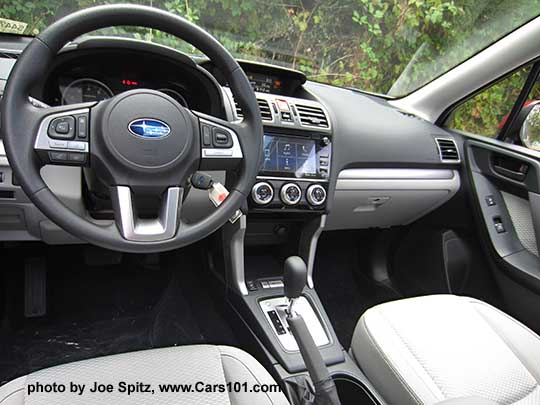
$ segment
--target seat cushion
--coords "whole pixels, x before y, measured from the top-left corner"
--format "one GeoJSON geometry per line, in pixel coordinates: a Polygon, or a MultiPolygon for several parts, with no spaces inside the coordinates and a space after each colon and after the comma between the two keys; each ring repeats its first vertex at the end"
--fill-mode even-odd
{"type": "Polygon", "coordinates": [[[244,384],[248,391],[257,386],[265,384],[276,384],[267,371],[250,355],[238,349],[224,346],[196,345],[191,346],[157,349],[114,355],[66,364],[42,370],[20,378],[0,387],[0,405],[65,404],[75,405],[108,404],[142,404],[146,405],[155,404],[163,405],[174,404],[241,404],[289,404],[282,392],[245,392],[243,386],[234,383],[244,384]],[[228,382],[233,387],[239,388],[238,392],[219,388],[210,392],[163,392],[159,388],[159,384],[191,384],[195,388],[198,382],[203,389],[208,385],[219,384],[224,388],[228,382]],[[51,393],[41,392],[29,394],[28,389],[38,383],[43,386],[54,383],[66,386],[66,393],[51,393]],[[155,393],[143,392],[128,394],[120,390],[121,382],[132,384],[150,384],[155,393]],[[88,392],[95,382],[114,385],[113,392],[101,393],[88,392]],[[68,392],[71,383],[84,384],[87,388],[82,395],[68,392]]]}
{"type": "Polygon", "coordinates": [[[450,295],[434,295],[390,302],[372,308],[365,312],[358,322],[352,341],[351,352],[358,364],[386,400],[392,404],[434,404],[445,400],[472,397],[477,397],[500,404],[540,404],[540,337],[522,324],[494,307],[475,299],[450,295]]]}

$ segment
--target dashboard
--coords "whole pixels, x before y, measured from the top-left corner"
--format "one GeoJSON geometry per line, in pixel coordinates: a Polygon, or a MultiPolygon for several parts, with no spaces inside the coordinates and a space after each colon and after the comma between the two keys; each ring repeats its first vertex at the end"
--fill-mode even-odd
{"type": "MultiPolygon", "coordinates": [[[[249,215],[253,218],[282,221],[285,215],[292,221],[327,214],[326,229],[340,229],[404,225],[434,209],[455,194],[459,188],[459,176],[461,144],[455,142],[455,136],[422,119],[400,111],[381,98],[350,90],[307,81],[302,72],[256,62],[238,60],[255,91],[264,127],[263,163],[248,199],[249,215]],[[458,160],[451,162],[442,159],[437,141],[452,141],[459,149],[458,160]]],[[[228,120],[242,120],[242,110],[235,102],[224,77],[214,64],[207,59],[190,57],[172,49],[144,42],[122,39],[100,38],[86,40],[69,45],[60,53],[43,82],[30,93],[35,98],[54,106],[106,99],[131,89],[148,88],[163,92],[190,109],[228,120]]],[[[10,218],[10,224],[0,223],[0,239],[5,240],[39,239],[52,243],[67,243],[71,237],[48,222],[21,191],[0,147],[0,214],[10,218]]],[[[110,220],[110,211],[106,190],[94,183],[89,169],[48,166],[42,174],[48,185],[69,207],[82,213],[89,213],[97,219],[110,220]]],[[[184,205],[188,222],[201,219],[214,209],[205,192],[191,189],[184,205]]],[[[0,55],[0,96],[18,52],[22,51],[28,40],[0,36],[0,48],[15,47],[12,60],[0,55]]],[[[216,180],[226,184],[229,174],[213,172],[216,180]]]]}

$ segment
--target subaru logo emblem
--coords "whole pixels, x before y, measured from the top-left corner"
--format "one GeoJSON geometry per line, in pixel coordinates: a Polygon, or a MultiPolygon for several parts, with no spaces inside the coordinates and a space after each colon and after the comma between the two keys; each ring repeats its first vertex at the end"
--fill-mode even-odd
{"type": "Polygon", "coordinates": [[[169,135],[171,131],[169,126],[162,121],[154,119],[148,118],[142,119],[137,119],[129,123],[128,128],[131,133],[137,136],[144,138],[153,139],[157,139],[165,137],[169,135]]]}

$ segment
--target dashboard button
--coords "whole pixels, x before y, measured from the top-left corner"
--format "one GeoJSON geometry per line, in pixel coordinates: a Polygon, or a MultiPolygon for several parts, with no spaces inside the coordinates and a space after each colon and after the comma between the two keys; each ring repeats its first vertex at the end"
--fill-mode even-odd
{"type": "Polygon", "coordinates": [[[302,192],[300,188],[297,184],[293,183],[288,183],[281,187],[280,195],[281,199],[285,204],[290,206],[298,204],[301,200],[302,192]]]}
{"type": "Polygon", "coordinates": [[[323,204],[325,202],[326,198],[326,190],[321,185],[317,184],[313,185],[312,185],[307,189],[306,194],[306,198],[311,205],[315,206],[319,206],[323,204]]]}
{"type": "Polygon", "coordinates": [[[259,182],[253,186],[251,195],[254,201],[259,205],[265,205],[271,202],[274,196],[274,192],[273,188],[269,183],[265,182],[259,182]]]}

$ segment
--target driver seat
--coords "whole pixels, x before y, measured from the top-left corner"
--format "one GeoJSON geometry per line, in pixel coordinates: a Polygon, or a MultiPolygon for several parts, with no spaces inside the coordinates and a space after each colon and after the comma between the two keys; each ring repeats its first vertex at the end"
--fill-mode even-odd
{"type": "Polygon", "coordinates": [[[118,405],[129,404],[158,404],[162,405],[185,404],[231,405],[268,404],[289,404],[282,392],[276,392],[245,392],[241,384],[245,384],[248,391],[257,386],[277,383],[256,359],[244,351],[226,346],[194,345],[148,350],[114,355],[75,362],[41,370],[13,380],[0,388],[0,405],[67,404],[71,405],[112,404],[118,405]],[[120,382],[131,384],[150,384],[155,393],[135,393],[119,392],[120,382]],[[191,384],[194,391],[198,382],[202,392],[164,392],[159,389],[160,384],[191,384]],[[28,392],[29,388],[37,387],[38,382],[42,386],[63,384],[66,388],[64,393],[28,392]],[[114,388],[111,393],[90,393],[90,388],[94,386],[94,382],[106,385],[111,383],[114,388]],[[82,396],[69,392],[71,383],[87,386],[82,396]],[[225,388],[227,383],[240,388],[239,392],[207,388],[217,384],[225,388]]]}

